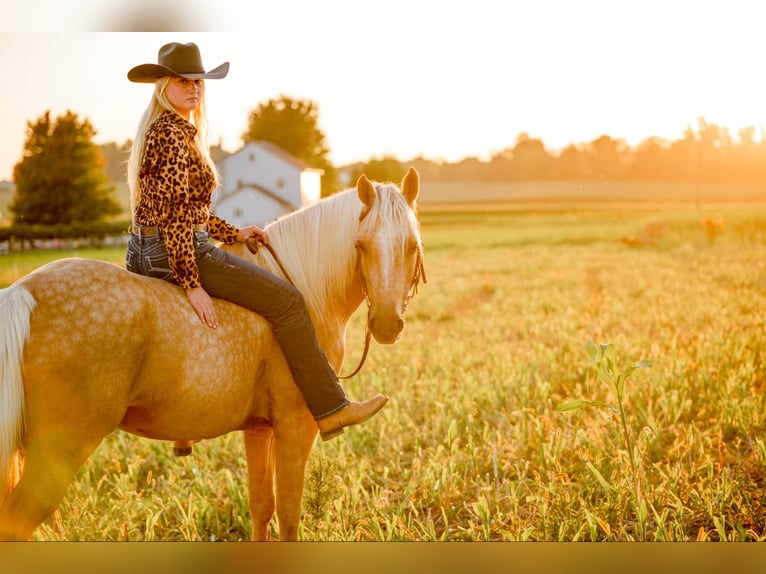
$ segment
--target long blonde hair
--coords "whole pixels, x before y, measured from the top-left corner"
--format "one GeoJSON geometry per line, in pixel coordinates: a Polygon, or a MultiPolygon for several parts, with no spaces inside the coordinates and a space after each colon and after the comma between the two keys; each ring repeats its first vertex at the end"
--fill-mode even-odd
{"type": "MultiPolygon", "coordinates": [[[[178,113],[167,98],[165,90],[173,76],[164,76],[155,81],[155,89],[150,102],[140,120],[132,146],[127,166],[127,172],[131,203],[131,213],[135,213],[135,209],[141,199],[141,191],[139,183],[139,171],[144,158],[146,134],[149,128],[159,115],[167,111],[178,113]]],[[[194,141],[204,160],[210,167],[214,175],[216,187],[220,182],[220,176],[210,155],[209,144],[209,134],[205,98],[204,81],[199,104],[194,110],[192,115],[193,123],[197,130],[194,141]]]]}

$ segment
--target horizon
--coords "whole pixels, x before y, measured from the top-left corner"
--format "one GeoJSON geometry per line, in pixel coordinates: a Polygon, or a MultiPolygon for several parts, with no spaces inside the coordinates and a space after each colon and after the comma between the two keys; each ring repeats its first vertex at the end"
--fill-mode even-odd
{"type": "Polygon", "coordinates": [[[453,163],[471,157],[484,160],[514,145],[519,133],[542,141],[550,152],[586,143],[606,134],[633,147],[651,136],[674,142],[701,119],[729,130],[734,138],[741,128],[754,127],[761,139],[766,122],[766,87],[757,75],[758,33],[757,5],[749,2],[624,2],[619,7],[603,0],[588,0],[573,6],[561,0],[499,6],[489,0],[463,2],[441,9],[394,0],[383,13],[346,1],[335,0],[323,6],[294,0],[271,7],[240,6],[237,21],[254,26],[250,32],[72,33],[0,33],[0,70],[5,78],[15,78],[16,91],[5,90],[0,120],[5,135],[0,142],[0,180],[12,181],[13,166],[21,159],[28,124],[49,110],[54,118],[69,110],[90,121],[96,131],[94,144],[122,143],[132,138],[139,118],[150,98],[151,86],[127,82],[126,73],[132,66],[155,61],[159,46],[170,41],[197,42],[207,70],[229,60],[232,68],[227,79],[206,82],[212,142],[231,152],[239,149],[250,112],[259,104],[282,95],[315,101],[333,165],[340,166],[390,156],[403,161],[417,157],[453,163]]]}
{"type": "MultiPolygon", "coordinates": [[[[370,160],[391,158],[405,164],[411,161],[420,160],[437,164],[459,164],[464,161],[474,159],[482,163],[487,163],[491,162],[492,157],[479,158],[475,156],[467,156],[450,160],[446,160],[424,156],[417,156],[404,158],[388,155],[390,156],[374,156],[356,161],[340,164],[334,164],[334,168],[341,169],[361,163],[369,163],[370,160]]],[[[641,141],[634,145],[630,145],[625,139],[613,134],[602,134],[596,137],[609,137],[615,141],[624,142],[627,146],[629,152],[635,151],[637,146],[648,139],[658,138],[664,142],[670,144],[683,139],[682,134],[678,138],[668,139],[653,135],[649,135],[641,141]]],[[[543,138],[530,138],[539,139],[542,143],[546,152],[553,158],[558,158],[566,147],[574,146],[580,149],[594,141],[570,142],[564,147],[555,148],[547,145],[543,138]]],[[[723,126],[709,122],[704,118],[699,118],[711,126],[714,125],[729,134],[733,143],[740,143],[740,137],[731,134],[731,130],[727,126],[723,126]]],[[[754,139],[755,144],[766,143],[766,129],[760,128],[760,136],[754,139]]],[[[92,142],[97,146],[122,145],[127,141],[92,142]]],[[[246,144],[242,141],[236,149],[227,149],[221,148],[226,155],[232,155],[236,153],[246,144]]],[[[0,178],[0,183],[13,183],[12,178],[4,179],[0,178]]],[[[515,140],[503,149],[513,148],[515,140]]],[[[697,133],[694,127],[690,126],[687,128],[697,133]]],[[[80,116],[79,121],[84,120],[80,116]]],[[[58,118],[50,118],[54,121],[58,118]]]]}

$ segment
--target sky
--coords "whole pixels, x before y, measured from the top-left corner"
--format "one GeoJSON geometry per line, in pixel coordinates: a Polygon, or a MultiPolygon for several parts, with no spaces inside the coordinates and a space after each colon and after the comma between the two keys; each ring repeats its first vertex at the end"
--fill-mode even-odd
{"type": "Polygon", "coordinates": [[[50,110],[54,118],[70,110],[94,125],[96,144],[130,140],[151,96],[151,85],[130,83],[125,74],[135,64],[156,63],[159,46],[172,41],[198,43],[206,70],[228,60],[232,66],[226,79],[207,81],[208,112],[213,140],[231,152],[239,148],[250,112],[265,101],[283,95],[315,101],[332,162],[337,166],[384,156],[454,161],[473,156],[483,160],[513,145],[520,132],[539,138],[553,151],[607,134],[635,145],[650,135],[677,140],[689,126],[696,127],[699,118],[729,128],[734,136],[741,127],[766,128],[766,75],[759,1],[659,0],[392,0],[374,2],[355,0],[208,1],[196,0],[69,0],[13,0],[2,8],[0,35],[0,180],[9,180],[23,150],[27,124],[50,110]]]}

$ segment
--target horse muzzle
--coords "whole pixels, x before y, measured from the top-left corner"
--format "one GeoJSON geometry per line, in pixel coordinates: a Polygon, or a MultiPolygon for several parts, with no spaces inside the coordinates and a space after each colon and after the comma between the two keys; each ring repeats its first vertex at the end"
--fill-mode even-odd
{"type": "Polygon", "coordinates": [[[394,314],[383,316],[370,313],[367,325],[374,338],[379,344],[388,345],[393,344],[398,341],[403,332],[405,322],[403,316],[399,314],[394,314]]]}

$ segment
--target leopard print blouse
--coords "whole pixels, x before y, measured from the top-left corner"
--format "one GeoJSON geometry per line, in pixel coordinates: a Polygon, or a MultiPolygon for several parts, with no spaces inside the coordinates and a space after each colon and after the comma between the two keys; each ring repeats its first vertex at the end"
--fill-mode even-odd
{"type": "Polygon", "coordinates": [[[187,290],[201,285],[195,258],[193,224],[206,223],[211,237],[229,245],[236,241],[238,229],[208,210],[215,185],[213,172],[203,159],[193,140],[197,128],[177,114],[169,111],[159,116],[147,130],[144,157],[139,171],[140,201],[135,209],[134,220],[138,225],[159,226],[162,232],[175,282],[187,290]]]}

